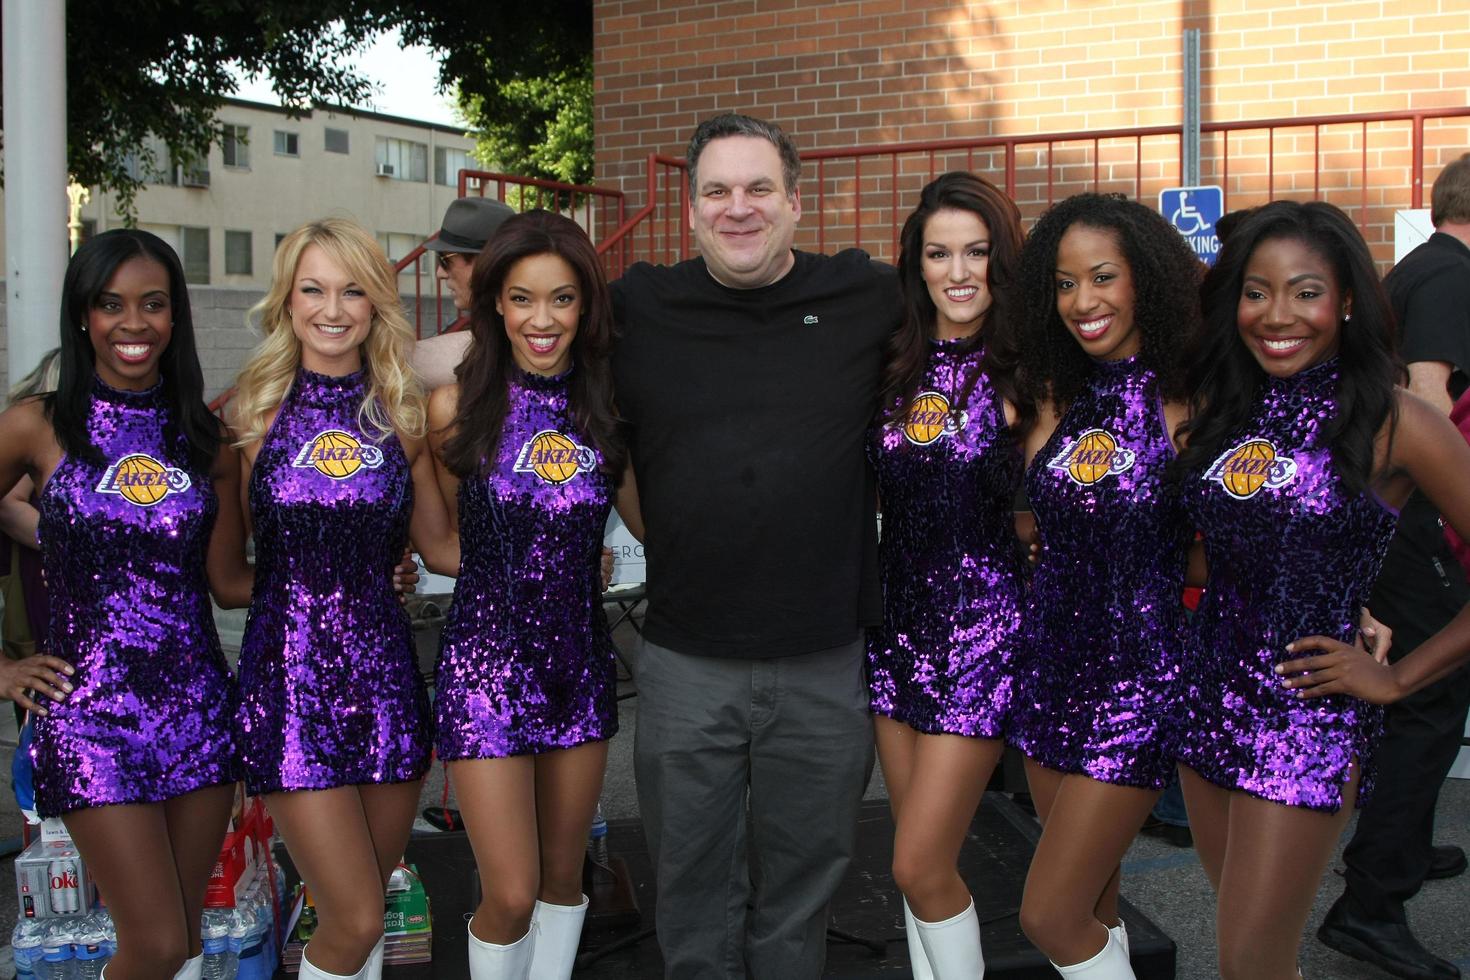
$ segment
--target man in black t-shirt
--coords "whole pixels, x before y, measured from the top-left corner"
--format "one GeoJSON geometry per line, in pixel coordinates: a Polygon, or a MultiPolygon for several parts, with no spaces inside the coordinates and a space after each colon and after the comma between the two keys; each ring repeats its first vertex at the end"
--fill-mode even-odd
{"type": "Polygon", "coordinates": [[[882,616],[876,568],[875,491],[864,453],[864,434],[875,410],[885,345],[901,314],[896,272],[855,250],[828,258],[791,249],[800,209],[797,151],[779,127],[746,116],[724,115],[700,124],[689,147],[690,220],[703,257],[671,266],[634,265],[612,288],[620,334],[613,361],[618,407],[629,423],[630,447],[646,533],[648,613],[634,669],[640,693],[634,759],[640,806],[657,878],[656,922],[668,978],[817,978],[823,970],[828,906],[853,852],[858,804],[873,762],[861,629],[882,616]]]}
{"type": "MultiPolygon", "coordinates": [[[[1459,750],[1470,703],[1470,670],[1470,665],[1387,708],[1384,737],[1374,758],[1378,781],[1344,854],[1347,887],[1319,929],[1319,939],[1334,949],[1403,977],[1459,978],[1458,967],[1423,948],[1407,926],[1404,904],[1428,877],[1447,877],[1465,870],[1465,854],[1457,847],[1433,848],[1432,831],[1439,790],[1459,750]]],[[[1408,366],[1410,390],[1449,414],[1454,401],[1466,390],[1470,360],[1470,153],[1443,169],[1431,192],[1431,218],[1437,232],[1401,260],[1384,281],[1401,331],[1401,356],[1408,366]]],[[[1470,598],[1470,584],[1446,542],[1436,510],[1416,491],[1404,507],[1369,605],[1375,616],[1393,629],[1393,660],[1407,655],[1452,619],[1470,598]]]]}

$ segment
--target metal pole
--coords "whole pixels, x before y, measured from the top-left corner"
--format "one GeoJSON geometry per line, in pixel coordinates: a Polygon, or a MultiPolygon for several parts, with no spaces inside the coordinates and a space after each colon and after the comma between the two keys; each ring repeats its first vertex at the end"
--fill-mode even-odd
{"type": "Polygon", "coordinates": [[[3,101],[5,109],[5,286],[7,295],[8,373],[12,384],[36,367],[47,350],[57,345],[57,312],[68,253],[67,218],[65,4],[52,0],[3,0],[3,101]]]}
{"type": "Polygon", "coordinates": [[[1181,184],[1187,187],[1200,186],[1201,112],[1200,89],[1200,29],[1185,29],[1183,33],[1183,118],[1182,149],[1183,169],[1181,184]]]}

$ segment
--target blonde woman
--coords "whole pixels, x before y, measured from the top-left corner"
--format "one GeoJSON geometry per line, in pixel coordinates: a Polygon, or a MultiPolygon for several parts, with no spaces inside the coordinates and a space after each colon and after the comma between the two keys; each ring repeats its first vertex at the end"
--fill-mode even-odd
{"type": "Polygon", "coordinates": [[[253,312],[265,337],[239,378],[234,424],[245,461],[243,482],[256,541],[256,584],[240,657],[239,745],[249,791],[263,795],[316,905],[319,925],[300,963],[302,978],[376,978],[382,974],[383,888],[407,841],[430,751],[428,700],[416,664],[409,620],[393,594],[392,571],[410,535],[431,568],[456,572],[459,555],[424,440],[426,403],[407,361],[414,338],[399,306],[393,271],[371,234],[351,221],[324,218],[288,234],[276,251],[271,289],[253,312]]]}

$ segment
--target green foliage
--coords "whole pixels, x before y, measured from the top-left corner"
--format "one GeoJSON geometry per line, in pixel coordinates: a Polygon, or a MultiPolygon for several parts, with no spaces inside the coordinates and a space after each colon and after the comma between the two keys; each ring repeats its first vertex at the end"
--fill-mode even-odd
{"type": "Polygon", "coordinates": [[[462,98],[478,98],[475,128],[504,127],[538,97],[522,90],[546,82],[540,107],[551,106],[525,166],[540,174],[575,173],[591,176],[591,0],[313,0],[138,0],[122,5],[106,0],[66,0],[68,149],[69,170],[80,183],[115,192],[122,211],[130,212],[143,175],[203,157],[222,134],[215,118],[224,98],[235,93],[234,65],[251,74],[270,72],[281,103],[303,113],[315,105],[358,105],[371,97],[372,85],[353,69],[354,58],[376,34],[398,26],[406,44],[424,43],[445,55],[438,86],[444,91],[457,84],[462,98]],[[154,136],[168,147],[164,160],[149,147],[154,136]],[[585,146],[586,170],[575,162],[585,146]]]}
{"type": "Polygon", "coordinates": [[[590,52],[581,67],[529,78],[513,78],[499,83],[495,100],[461,91],[459,105],[478,142],[476,155],[489,166],[518,175],[539,177],[574,184],[590,184],[593,174],[593,84],[590,52]]]}

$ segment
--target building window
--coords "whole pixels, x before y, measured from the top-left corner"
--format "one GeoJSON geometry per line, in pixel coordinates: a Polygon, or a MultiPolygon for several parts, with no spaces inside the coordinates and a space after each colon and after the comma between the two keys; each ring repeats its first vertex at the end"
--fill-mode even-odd
{"type": "Polygon", "coordinates": [[[350,152],[350,146],[349,131],[331,128],[325,128],[325,148],[326,152],[346,154],[350,152]]]}
{"type": "Polygon", "coordinates": [[[274,238],[274,248],[279,249],[280,244],[286,237],[286,233],[275,233],[274,238]]]}
{"type": "Polygon", "coordinates": [[[468,151],[461,149],[440,147],[435,149],[435,183],[444,186],[458,186],[458,174],[461,169],[472,169],[468,151]]]}
{"type": "Polygon", "coordinates": [[[398,180],[427,182],[428,176],[427,164],[428,160],[427,144],[387,137],[378,137],[376,141],[375,163],[377,175],[398,180]]]}
{"type": "Polygon", "coordinates": [[[225,230],[225,273],[231,275],[253,276],[252,233],[248,231],[225,230]]]}
{"type": "MultiPolygon", "coordinates": [[[[396,265],[423,242],[423,237],[417,234],[378,231],[375,237],[389,258],[390,263],[396,265]]],[[[417,261],[418,271],[424,275],[429,275],[432,271],[429,265],[430,254],[424,253],[417,261]]],[[[409,275],[414,272],[414,265],[412,264],[401,270],[401,274],[409,275]]]]}
{"type": "Polygon", "coordinates": [[[210,262],[209,229],[197,227],[180,227],[181,251],[186,283],[208,284],[210,280],[210,262]]]}
{"type": "Polygon", "coordinates": [[[294,157],[299,157],[299,133],[275,130],[273,134],[274,146],[275,155],[294,157]]]}
{"type": "Polygon", "coordinates": [[[222,140],[223,165],[230,167],[243,168],[249,168],[248,127],[226,123],[223,127],[222,140]]]}

